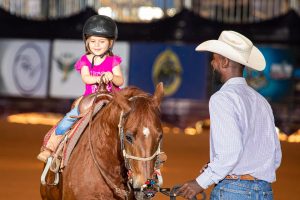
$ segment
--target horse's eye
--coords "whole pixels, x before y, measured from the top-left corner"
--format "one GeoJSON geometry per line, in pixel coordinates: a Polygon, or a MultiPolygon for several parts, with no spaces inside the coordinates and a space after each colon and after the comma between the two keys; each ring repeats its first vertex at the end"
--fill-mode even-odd
{"type": "Polygon", "coordinates": [[[125,137],[127,142],[130,142],[128,143],[133,144],[133,139],[134,139],[132,134],[130,133],[126,133],[125,137]]]}

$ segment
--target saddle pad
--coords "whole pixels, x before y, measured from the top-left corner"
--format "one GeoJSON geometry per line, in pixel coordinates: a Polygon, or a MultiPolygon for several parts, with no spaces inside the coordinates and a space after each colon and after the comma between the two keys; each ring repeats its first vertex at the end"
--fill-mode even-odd
{"type": "Polygon", "coordinates": [[[42,146],[41,150],[44,150],[42,149],[46,148],[46,146],[52,134],[55,134],[55,130],[57,126],[57,125],[60,121],[58,122],[57,123],[57,124],[53,126],[46,134],[44,137],[42,146]]]}

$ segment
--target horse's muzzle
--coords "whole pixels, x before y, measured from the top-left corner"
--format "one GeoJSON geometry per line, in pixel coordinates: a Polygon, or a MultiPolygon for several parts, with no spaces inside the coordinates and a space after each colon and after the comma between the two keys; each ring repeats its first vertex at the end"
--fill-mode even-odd
{"type": "Polygon", "coordinates": [[[135,193],[135,197],[138,199],[149,199],[153,198],[158,191],[159,191],[159,187],[154,179],[148,179],[143,186],[140,187],[142,188],[136,188],[134,189],[135,193]]]}

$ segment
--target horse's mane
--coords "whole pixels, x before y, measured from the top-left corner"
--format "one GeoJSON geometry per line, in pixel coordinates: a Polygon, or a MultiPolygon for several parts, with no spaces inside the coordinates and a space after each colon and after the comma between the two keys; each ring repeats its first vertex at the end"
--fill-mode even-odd
{"type": "Polygon", "coordinates": [[[138,125],[143,121],[148,120],[148,124],[155,123],[150,120],[156,118],[152,115],[160,115],[159,110],[154,103],[151,95],[134,86],[130,86],[118,91],[114,92],[112,100],[100,111],[100,114],[95,117],[94,121],[100,120],[100,123],[94,123],[95,131],[104,131],[108,135],[110,131],[114,129],[114,127],[116,132],[119,128],[114,125],[118,124],[120,112],[122,111],[126,113],[126,105],[130,109],[129,112],[134,113],[135,116],[138,116],[133,120],[128,120],[126,125],[132,130],[135,130],[138,125]]]}
{"type": "Polygon", "coordinates": [[[152,116],[155,115],[160,115],[159,110],[159,109],[153,100],[153,96],[137,88],[133,87],[132,88],[128,88],[128,90],[124,90],[125,96],[129,97],[128,98],[132,97],[135,98],[131,100],[131,113],[134,113],[134,116],[138,116],[135,118],[127,121],[127,128],[129,128],[132,130],[136,130],[136,127],[143,122],[147,121],[147,123],[152,124],[157,124],[152,121],[153,119],[157,119],[157,117],[152,116]]]}

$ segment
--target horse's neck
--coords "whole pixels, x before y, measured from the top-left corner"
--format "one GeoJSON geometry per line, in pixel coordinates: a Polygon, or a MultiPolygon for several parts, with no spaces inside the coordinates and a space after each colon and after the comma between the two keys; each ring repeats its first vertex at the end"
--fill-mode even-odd
{"type": "MultiPolygon", "coordinates": [[[[120,181],[123,182],[126,176],[125,168],[124,165],[124,161],[120,151],[120,140],[117,129],[115,128],[113,129],[107,130],[106,132],[102,130],[97,130],[98,134],[92,134],[91,136],[91,140],[95,154],[95,157],[101,166],[101,168],[105,170],[105,172],[109,174],[110,177],[114,179],[118,182],[120,181]],[[122,177],[119,175],[123,175],[122,177]]],[[[117,127],[117,124],[114,126],[117,127]]]]}

